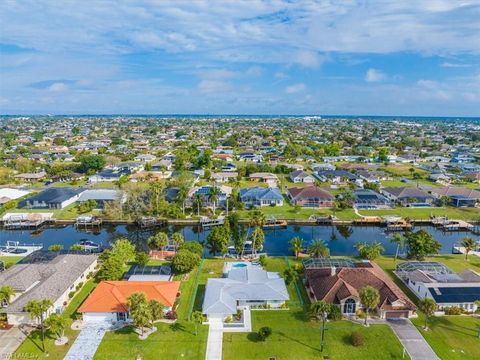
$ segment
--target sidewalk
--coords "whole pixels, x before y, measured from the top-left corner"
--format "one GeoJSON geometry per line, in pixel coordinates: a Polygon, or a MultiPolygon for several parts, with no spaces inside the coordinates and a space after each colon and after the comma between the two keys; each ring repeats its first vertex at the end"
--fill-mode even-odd
{"type": "Polygon", "coordinates": [[[209,319],[209,330],[207,343],[206,356],[205,360],[222,360],[223,331],[223,322],[221,318],[216,319],[209,319]]]}

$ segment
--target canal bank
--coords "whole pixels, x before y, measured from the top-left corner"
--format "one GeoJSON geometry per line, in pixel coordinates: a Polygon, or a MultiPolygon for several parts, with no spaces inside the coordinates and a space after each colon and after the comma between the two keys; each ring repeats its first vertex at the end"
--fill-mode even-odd
{"type": "MultiPolygon", "coordinates": [[[[141,228],[134,223],[122,224],[105,223],[98,227],[92,228],[78,228],[70,223],[63,222],[58,224],[34,230],[0,230],[0,245],[4,245],[9,241],[17,241],[21,243],[30,243],[41,244],[46,248],[54,244],[61,244],[67,249],[72,245],[84,240],[93,241],[99,245],[107,247],[116,240],[124,237],[136,244],[139,249],[147,250],[147,239],[159,231],[164,231],[169,233],[180,232],[187,241],[205,242],[210,230],[201,228],[198,223],[186,225],[182,224],[170,224],[156,228],[141,228]]],[[[360,242],[380,242],[385,248],[384,255],[394,255],[397,246],[390,241],[392,233],[386,232],[384,227],[368,225],[335,224],[323,225],[298,223],[294,224],[290,223],[285,228],[265,230],[264,251],[273,256],[291,255],[289,240],[295,237],[302,238],[306,247],[313,239],[320,239],[326,242],[330,250],[332,256],[345,256],[356,255],[355,243],[360,242]]],[[[451,254],[454,245],[466,236],[473,237],[476,241],[480,241],[480,237],[470,232],[460,231],[445,232],[435,226],[421,225],[415,225],[411,231],[426,230],[442,244],[441,254],[451,254]]]]}

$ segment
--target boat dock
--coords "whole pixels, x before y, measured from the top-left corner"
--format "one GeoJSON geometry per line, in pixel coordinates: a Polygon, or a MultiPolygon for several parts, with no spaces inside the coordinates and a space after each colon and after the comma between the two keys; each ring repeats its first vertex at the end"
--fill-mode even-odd
{"type": "Polygon", "coordinates": [[[78,216],[76,220],[74,225],[78,228],[98,227],[102,225],[102,219],[94,216],[78,216]]]}
{"type": "Polygon", "coordinates": [[[7,229],[35,229],[41,226],[46,223],[53,221],[53,213],[8,213],[4,215],[2,219],[3,227],[7,229]]]}
{"type": "Polygon", "coordinates": [[[203,217],[199,220],[199,224],[200,224],[202,228],[206,228],[223,225],[225,221],[225,218],[222,216],[217,217],[219,218],[213,219],[212,219],[208,217],[203,217]]]}
{"type": "Polygon", "coordinates": [[[448,217],[439,217],[435,218],[432,218],[431,221],[433,225],[442,229],[445,231],[472,231],[476,230],[474,225],[463,220],[458,220],[448,219],[448,217]]]}
{"type": "Polygon", "coordinates": [[[43,248],[43,244],[23,244],[16,241],[7,241],[5,246],[0,246],[0,256],[25,256],[29,255],[34,252],[43,248]]]}
{"type": "Polygon", "coordinates": [[[155,217],[141,217],[135,221],[140,228],[151,228],[164,225],[168,222],[164,219],[162,219],[155,217]]]}

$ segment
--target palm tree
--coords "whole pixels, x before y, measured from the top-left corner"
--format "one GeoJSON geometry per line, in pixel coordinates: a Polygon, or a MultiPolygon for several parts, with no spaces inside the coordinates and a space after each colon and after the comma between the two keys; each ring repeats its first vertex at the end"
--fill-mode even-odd
{"type": "Polygon", "coordinates": [[[1,308],[4,303],[9,304],[11,299],[15,294],[15,292],[12,286],[7,285],[3,285],[5,286],[0,287],[0,306],[1,308]]]}
{"type": "Polygon", "coordinates": [[[193,204],[192,205],[197,208],[197,214],[198,218],[200,216],[200,212],[202,205],[202,195],[198,193],[197,192],[194,196],[193,204]]]}
{"type": "Polygon", "coordinates": [[[253,253],[254,257],[256,255],[256,251],[257,249],[261,249],[262,247],[265,236],[263,231],[261,227],[257,227],[252,234],[251,238],[252,240],[252,245],[253,253]]]}
{"type": "Polygon", "coordinates": [[[45,343],[44,345],[45,337],[45,329],[44,322],[46,313],[50,307],[54,306],[50,299],[36,300],[31,300],[25,305],[24,310],[29,313],[32,319],[36,319],[39,323],[41,328],[42,342],[42,351],[45,352],[45,343]]]}
{"type": "Polygon", "coordinates": [[[310,313],[315,319],[320,320],[322,321],[320,351],[323,352],[324,344],[325,325],[327,317],[331,310],[331,305],[322,300],[314,302],[310,306],[310,313]]]}
{"type": "Polygon", "coordinates": [[[360,295],[360,300],[365,310],[365,326],[368,326],[367,322],[369,311],[370,309],[374,309],[379,303],[380,299],[380,295],[378,290],[377,289],[370,286],[366,286],[360,290],[359,297],[360,295]]]}
{"type": "Polygon", "coordinates": [[[215,186],[211,186],[209,190],[208,197],[209,201],[212,202],[213,208],[213,215],[215,215],[216,209],[216,202],[218,201],[220,193],[220,189],[219,188],[215,186]]]}
{"type": "Polygon", "coordinates": [[[199,334],[198,333],[198,325],[200,325],[203,323],[204,319],[204,318],[203,314],[199,311],[194,311],[192,314],[192,319],[194,323],[195,327],[195,335],[199,334]]]}
{"type": "Polygon", "coordinates": [[[302,251],[303,247],[303,239],[299,237],[295,237],[290,240],[291,249],[295,254],[295,257],[298,258],[299,253],[302,251]]]}
{"type": "Polygon", "coordinates": [[[51,332],[55,334],[57,340],[61,339],[64,335],[65,328],[67,325],[67,320],[66,318],[54,313],[49,316],[45,321],[45,325],[51,332]]]}
{"type": "Polygon", "coordinates": [[[158,232],[158,233],[152,236],[148,239],[148,244],[150,248],[159,250],[163,250],[168,244],[168,236],[166,233],[162,232],[158,232]]]}
{"type": "Polygon", "coordinates": [[[319,239],[314,239],[316,240],[313,240],[308,249],[308,251],[311,257],[318,258],[328,258],[330,254],[330,252],[327,245],[324,241],[319,239]]]}
{"type": "Polygon", "coordinates": [[[405,238],[400,234],[399,233],[395,233],[390,239],[390,242],[395,244],[397,245],[395,254],[394,261],[396,261],[398,257],[400,248],[403,248],[405,245],[405,238]]]}
{"type": "Polygon", "coordinates": [[[424,313],[425,317],[424,330],[428,330],[428,321],[430,317],[434,315],[434,314],[437,309],[437,306],[436,301],[430,298],[425,298],[421,300],[420,300],[418,304],[418,307],[420,311],[424,313]]]}
{"type": "Polygon", "coordinates": [[[465,248],[465,260],[468,260],[468,254],[476,248],[476,243],[474,239],[469,237],[464,237],[462,240],[460,245],[465,248]]]}
{"type": "Polygon", "coordinates": [[[176,249],[185,241],[183,235],[179,232],[175,232],[172,236],[172,240],[175,245],[176,249]]]}

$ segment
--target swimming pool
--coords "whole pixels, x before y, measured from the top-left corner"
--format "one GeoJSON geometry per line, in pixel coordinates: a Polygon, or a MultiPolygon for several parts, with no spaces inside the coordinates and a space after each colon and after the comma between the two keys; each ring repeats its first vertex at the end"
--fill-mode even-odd
{"type": "Polygon", "coordinates": [[[236,263],[231,267],[236,268],[240,268],[245,267],[248,265],[244,263],[236,263]]]}

